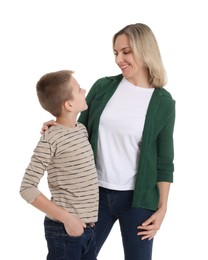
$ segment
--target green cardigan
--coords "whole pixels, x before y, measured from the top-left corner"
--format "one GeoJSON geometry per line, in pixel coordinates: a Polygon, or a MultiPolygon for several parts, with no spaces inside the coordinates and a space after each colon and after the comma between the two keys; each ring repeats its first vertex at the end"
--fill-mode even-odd
{"type": "MultiPolygon", "coordinates": [[[[168,91],[163,88],[155,88],[149,104],[145,121],[141,146],[140,155],[132,204],[133,207],[140,207],[153,210],[156,210],[158,206],[159,196],[159,192],[157,186],[157,182],[173,182],[173,175],[174,167],[173,160],[174,156],[173,141],[173,133],[175,118],[175,102],[168,91]]],[[[86,126],[89,136],[89,140],[92,146],[94,153],[96,162],[98,131],[100,117],[108,101],[114,93],[123,77],[122,74],[116,76],[100,78],[94,84],[90,90],[86,98],[88,106],[88,110],[82,112],[78,120],[86,126]]]]}

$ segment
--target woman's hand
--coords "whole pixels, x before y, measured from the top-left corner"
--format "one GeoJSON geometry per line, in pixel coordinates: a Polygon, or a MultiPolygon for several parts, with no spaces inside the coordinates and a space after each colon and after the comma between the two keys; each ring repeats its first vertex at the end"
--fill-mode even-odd
{"type": "Polygon", "coordinates": [[[53,120],[49,120],[51,121],[44,122],[43,126],[42,126],[40,134],[41,133],[42,134],[47,130],[48,130],[50,126],[58,125],[57,124],[57,122],[53,120]]]}
{"type": "Polygon", "coordinates": [[[140,230],[137,234],[138,235],[140,235],[142,240],[146,239],[150,240],[153,239],[157,232],[160,228],[166,213],[166,210],[158,209],[153,215],[139,226],[136,228],[140,230]]]}

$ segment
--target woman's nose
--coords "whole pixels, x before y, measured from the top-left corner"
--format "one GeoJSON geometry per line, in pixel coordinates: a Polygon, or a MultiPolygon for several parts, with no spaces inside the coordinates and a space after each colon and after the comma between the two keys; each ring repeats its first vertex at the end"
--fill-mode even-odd
{"type": "Polygon", "coordinates": [[[123,61],[123,56],[121,54],[117,54],[116,58],[115,59],[115,60],[117,64],[123,61]]]}

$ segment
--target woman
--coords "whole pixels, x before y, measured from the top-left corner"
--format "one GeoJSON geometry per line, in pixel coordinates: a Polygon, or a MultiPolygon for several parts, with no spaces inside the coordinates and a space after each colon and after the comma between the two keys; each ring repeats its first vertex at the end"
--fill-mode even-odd
{"type": "MultiPolygon", "coordinates": [[[[115,76],[101,78],[94,83],[87,96],[88,110],[82,112],[78,121],[84,124],[88,130],[90,142],[93,148],[98,175],[100,190],[99,210],[98,221],[96,225],[96,240],[98,253],[109,234],[115,222],[119,219],[125,257],[126,260],[152,260],[152,253],[153,239],[161,225],[166,213],[170,185],[173,180],[174,167],[173,162],[174,153],[173,148],[173,133],[175,117],[175,102],[168,91],[163,88],[166,83],[166,75],[157,42],[151,29],[145,24],[138,23],[128,25],[115,34],[113,38],[113,48],[115,56],[115,61],[121,70],[122,74],[115,76]]],[[[52,123],[48,122],[45,128],[52,123]]]]}

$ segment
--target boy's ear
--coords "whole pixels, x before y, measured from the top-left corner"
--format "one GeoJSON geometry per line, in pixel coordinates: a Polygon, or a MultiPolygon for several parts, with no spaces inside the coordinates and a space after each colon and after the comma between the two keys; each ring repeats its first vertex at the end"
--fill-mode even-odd
{"type": "Polygon", "coordinates": [[[71,112],[72,110],[73,112],[73,108],[72,105],[70,101],[65,101],[64,105],[65,109],[66,109],[71,112]]]}

